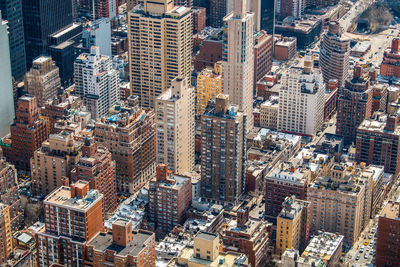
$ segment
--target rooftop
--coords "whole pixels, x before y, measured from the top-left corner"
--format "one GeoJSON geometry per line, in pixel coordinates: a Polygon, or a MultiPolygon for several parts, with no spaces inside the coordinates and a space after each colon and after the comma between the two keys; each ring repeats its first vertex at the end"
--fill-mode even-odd
{"type": "Polygon", "coordinates": [[[389,201],[385,206],[381,212],[379,216],[382,217],[390,219],[400,220],[400,203],[398,202],[389,201]]]}
{"type": "Polygon", "coordinates": [[[329,261],[330,257],[338,250],[342,242],[343,242],[344,236],[326,232],[320,232],[318,235],[313,237],[306,248],[301,257],[303,258],[308,257],[318,258],[323,259],[329,261]]]}

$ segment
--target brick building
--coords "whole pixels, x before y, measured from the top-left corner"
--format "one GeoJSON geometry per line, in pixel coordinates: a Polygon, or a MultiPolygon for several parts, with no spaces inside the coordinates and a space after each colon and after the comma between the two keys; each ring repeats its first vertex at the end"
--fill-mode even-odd
{"type": "Polygon", "coordinates": [[[18,170],[30,171],[30,159],[36,151],[48,137],[49,133],[48,134],[47,122],[39,117],[40,113],[37,105],[36,98],[28,95],[25,95],[18,99],[16,113],[16,117],[13,124],[11,126],[11,141],[9,145],[2,144],[4,155],[9,162],[15,165],[18,170]]]}
{"type": "Polygon", "coordinates": [[[13,250],[13,241],[12,239],[13,235],[11,228],[10,211],[9,206],[2,203],[0,203],[0,264],[7,263],[7,261],[13,250]]]}
{"type": "Polygon", "coordinates": [[[283,37],[283,38],[275,43],[274,48],[274,57],[275,59],[283,61],[292,59],[295,56],[296,52],[296,47],[297,39],[293,37],[283,37]]]}
{"type": "Polygon", "coordinates": [[[256,83],[266,74],[270,72],[272,65],[272,56],[273,40],[272,35],[268,35],[265,31],[261,31],[256,34],[254,42],[255,42],[254,47],[254,88],[256,87],[256,83]]]}
{"type": "Polygon", "coordinates": [[[194,7],[190,10],[192,10],[193,24],[192,22],[193,28],[193,34],[195,34],[202,31],[206,26],[206,8],[202,7],[194,7]]]}
{"type": "Polygon", "coordinates": [[[71,182],[75,183],[79,180],[85,180],[89,182],[90,189],[96,189],[103,195],[104,203],[104,212],[112,212],[117,208],[116,191],[116,163],[112,159],[111,154],[108,149],[102,146],[97,146],[99,145],[86,137],[84,145],[82,148],[82,155],[71,172],[71,182]]]}
{"type": "Polygon", "coordinates": [[[172,174],[168,170],[167,165],[162,164],[157,166],[156,174],[156,178],[150,181],[149,194],[149,220],[155,223],[155,228],[158,235],[162,236],[170,231],[175,226],[184,222],[186,218],[186,210],[190,207],[192,198],[192,190],[191,179],[188,177],[172,174]]]}
{"type": "MultiPolygon", "coordinates": [[[[195,35],[194,40],[198,36],[200,37],[199,42],[199,47],[198,45],[199,50],[194,54],[193,59],[194,68],[196,71],[200,71],[207,67],[214,67],[215,63],[222,60],[223,48],[223,33],[221,29],[217,29],[206,27],[202,32],[195,35]]],[[[195,48],[195,41],[194,46],[195,48]]]]}
{"type": "Polygon", "coordinates": [[[400,60],[400,39],[398,38],[393,38],[391,48],[386,49],[384,53],[383,60],[380,66],[380,74],[384,76],[389,76],[389,77],[393,76],[397,78],[400,78],[400,64],[399,66],[400,60]]]}

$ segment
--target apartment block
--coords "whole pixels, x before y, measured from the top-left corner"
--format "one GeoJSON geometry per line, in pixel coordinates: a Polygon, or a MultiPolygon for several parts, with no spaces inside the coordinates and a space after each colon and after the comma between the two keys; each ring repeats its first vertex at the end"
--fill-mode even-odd
{"type": "Polygon", "coordinates": [[[206,26],[206,8],[202,7],[192,7],[193,25],[193,34],[195,34],[202,31],[206,26]]]}
{"type": "Polygon", "coordinates": [[[80,180],[88,181],[90,189],[96,189],[103,195],[104,203],[104,212],[113,212],[117,207],[117,201],[116,197],[117,193],[116,188],[116,164],[114,160],[112,160],[112,156],[108,149],[102,146],[98,146],[93,140],[86,138],[82,147],[82,155],[76,163],[73,170],[71,172],[71,182],[74,183],[80,180]]]}
{"type": "Polygon", "coordinates": [[[133,94],[139,96],[141,106],[154,108],[156,98],[171,86],[171,82],[175,77],[190,78],[192,45],[192,22],[191,9],[181,6],[174,6],[174,1],[160,0],[144,0],[143,3],[132,9],[128,14],[128,19],[130,56],[129,60],[131,88],[133,94]]]}
{"type": "Polygon", "coordinates": [[[156,178],[150,181],[149,194],[149,217],[150,221],[154,222],[157,235],[163,236],[173,229],[174,226],[178,225],[182,225],[186,218],[186,211],[191,206],[192,196],[192,186],[190,177],[181,176],[176,174],[172,174],[168,169],[167,165],[162,164],[157,166],[156,174],[156,178]]]}
{"type": "Polygon", "coordinates": [[[276,5],[276,16],[280,19],[282,20],[290,16],[290,17],[299,18],[303,15],[305,4],[306,3],[302,0],[277,0],[276,5]]]}
{"type": "Polygon", "coordinates": [[[254,45],[254,71],[253,88],[257,87],[256,86],[256,82],[263,78],[265,74],[269,73],[272,67],[272,60],[273,40],[272,35],[268,35],[265,31],[260,31],[255,34],[254,45]]]}
{"type": "Polygon", "coordinates": [[[398,38],[393,38],[392,43],[390,48],[387,48],[384,52],[383,60],[380,66],[380,74],[384,76],[400,78],[400,69],[399,65],[400,59],[400,39],[398,38]]]}
{"type": "Polygon", "coordinates": [[[85,181],[79,181],[69,186],[62,186],[55,190],[45,198],[44,202],[45,226],[45,231],[36,233],[36,241],[39,266],[50,266],[53,264],[63,264],[68,267],[77,266],[83,266],[85,249],[87,242],[93,239],[99,232],[103,231],[104,214],[103,213],[103,195],[96,190],[89,190],[89,183],[85,181]]]}
{"type": "Polygon", "coordinates": [[[16,116],[14,122],[11,126],[11,140],[3,140],[2,146],[4,155],[8,161],[14,165],[19,170],[30,171],[30,158],[33,157],[35,151],[41,147],[43,141],[47,139],[49,134],[48,131],[47,122],[39,117],[40,113],[37,105],[37,101],[35,97],[26,95],[19,98],[17,103],[16,116]]]}
{"type": "Polygon", "coordinates": [[[260,113],[260,127],[265,128],[276,130],[278,127],[278,122],[279,102],[279,98],[275,97],[271,97],[270,100],[265,101],[261,104],[259,109],[260,113]]]}
{"type": "Polygon", "coordinates": [[[348,77],[349,67],[350,40],[342,36],[343,30],[337,21],[329,21],[328,31],[323,35],[321,40],[320,57],[320,66],[325,83],[328,83],[329,81],[334,79],[338,81],[339,87],[343,86],[345,81],[348,77]]]}
{"type": "Polygon", "coordinates": [[[202,32],[197,34],[193,36],[193,49],[195,53],[193,56],[193,63],[195,71],[200,71],[207,67],[213,68],[217,62],[222,60],[223,50],[223,32],[220,28],[216,28],[206,27],[202,32]],[[198,48],[195,47],[195,40],[199,38],[198,48]],[[197,53],[196,49],[198,49],[197,53]]]}
{"type": "Polygon", "coordinates": [[[157,138],[156,136],[157,144],[156,148],[157,158],[157,164],[167,164],[173,173],[182,174],[193,171],[194,165],[194,161],[195,111],[195,94],[194,89],[186,78],[176,77],[171,83],[171,87],[160,95],[156,100],[155,109],[157,119],[157,138]]]}
{"type": "Polygon", "coordinates": [[[9,206],[2,203],[0,203],[0,257],[0,264],[7,263],[8,258],[12,254],[13,250],[13,235],[11,227],[11,223],[9,206]]]}
{"type": "Polygon", "coordinates": [[[201,175],[202,179],[201,184],[201,194],[205,199],[216,202],[225,202],[236,203],[244,192],[245,180],[246,141],[245,137],[246,131],[246,116],[241,112],[239,112],[237,106],[229,106],[229,96],[220,94],[216,98],[215,105],[210,107],[201,117],[201,175]]]}
{"type": "Polygon", "coordinates": [[[31,164],[32,190],[34,195],[46,195],[62,185],[65,177],[70,177],[71,172],[79,158],[81,154],[82,143],[74,140],[74,135],[65,131],[58,134],[51,134],[48,140],[43,142],[41,148],[36,150],[31,160],[31,164]]]}
{"type": "Polygon", "coordinates": [[[108,115],[109,109],[119,101],[119,90],[120,82],[118,70],[113,69],[111,57],[100,54],[99,47],[94,46],[90,48],[90,53],[83,53],[75,60],[74,67],[74,79],[76,87],[75,92],[84,99],[85,104],[90,112],[93,119],[99,118],[108,115]]]}
{"type": "Polygon", "coordinates": [[[204,69],[199,73],[197,77],[196,98],[196,114],[199,115],[203,114],[207,106],[209,101],[216,98],[216,96],[222,93],[222,69],[221,62],[219,62],[214,65],[214,69],[208,67],[204,69]]]}
{"type": "Polygon", "coordinates": [[[117,219],[112,226],[112,232],[100,233],[89,242],[87,244],[85,251],[85,265],[104,266],[106,261],[107,266],[123,267],[134,266],[140,267],[156,266],[156,261],[155,248],[156,244],[155,239],[155,234],[151,232],[143,230],[138,230],[132,231],[132,222],[124,219],[117,219]]]}
{"type": "Polygon", "coordinates": [[[247,116],[246,125],[246,130],[249,131],[253,128],[253,113],[254,57],[254,14],[247,11],[247,0],[235,0],[233,4],[233,11],[224,17],[224,45],[222,65],[223,67],[223,93],[229,95],[231,103],[238,106],[239,110],[247,116]]]}
{"type": "Polygon", "coordinates": [[[294,133],[310,136],[316,135],[317,131],[322,128],[324,120],[324,108],[325,86],[323,82],[322,76],[319,70],[313,70],[313,61],[311,56],[306,56],[304,60],[304,69],[293,69],[288,71],[288,73],[283,75],[282,80],[282,86],[279,93],[278,127],[279,131],[294,133]]]}
{"type": "Polygon", "coordinates": [[[274,48],[274,58],[278,60],[284,61],[292,59],[296,54],[297,40],[296,38],[292,37],[284,37],[276,42],[275,41],[274,48]]]}
{"type": "Polygon", "coordinates": [[[39,108],[44,106],[47,100],[52,100],[57,96],[58,92],[61,88],[61,81],[59,73],[59,69],[54,62],[51,57],[45,56],[41,56],[33,61],[32,66],[29,72],[25,75],[24,84],[24,90],[31,95],[36,97],[39,108]]]}
{"type": "Polygon", "coordinates": [[[143,109],[139,107],[139,98],[136,96],[130,96],[126,102],[122,105],[115,106],[111,116],[102,118],[96,122],[94,134],[96,142],[100,145],[105,147],[111,152],[113,160],[116,160],[117,186],[117,191],[132,193],[137,190],[154,176],[156,164],[155,115],[153,110],[147,109],[143,109]]]}

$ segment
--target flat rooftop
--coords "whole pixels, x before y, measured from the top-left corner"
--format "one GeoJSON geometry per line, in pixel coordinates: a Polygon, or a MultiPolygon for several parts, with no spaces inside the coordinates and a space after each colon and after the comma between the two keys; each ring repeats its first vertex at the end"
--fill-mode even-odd
{"type": "Polygon", "coordinates": [[[400,209],[400,203],[398,202],[389,201],[381,212],[380,217],[382,217],[392,219],[400,220],[399,213],[400,209]]]}

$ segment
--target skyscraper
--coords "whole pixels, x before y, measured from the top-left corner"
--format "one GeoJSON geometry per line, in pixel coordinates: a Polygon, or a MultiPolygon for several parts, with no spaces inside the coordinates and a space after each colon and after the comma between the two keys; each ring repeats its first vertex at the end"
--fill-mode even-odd
{"type": "Polygon", "coordinates": [[[209,106],[205,113],[201,117],[201,174],[202,178],[201,185],[201,195],[206,199],[218,202],[227,203],[236,203],[244,191],[245,179],[245,163],[246,155],[245,151],[246,145],[246,116],[241,112],[239,112],[237,106],[229,106],[229,96],[220,94],[216,97],[215,107],[209,106]]]}
{"type": "Polygon", "coordinates": [[[254,68],[254,53],[253,49],[254,45],[253,35],[254,31],[253,24],[253,14],[247,11],[247,0],[234,0],[233,7],[233,11],[224,18],[225,36],[224,40],[226,49],[224,49],[223,60],[223,90],[224,94],[228,94],[231,103],[238,106],[240,111],[247,115],[246,127],[248,132],[253,128],[253,90],[254,68]]]}
{"type": "Polygon", "coordinates": [[[167,164],[172,171],[177,174],[182,174],[192,171],[194,166],[194,138],[195,134],[194,109],[194,88],[191,87],[187,78],[175,78],[171,84],[171,88],[160,95],[156,100],[157,132],[157,164],[167,164]]]}
{"type": "Polygon", "coordinates": [[[93,46],[90,51],[90,53],[82,53],[76,60],[74,64],[74,70],[76,89],[77,94],[83,97],[84,101],[90,112],[93,119],[107,115],[110,108],[119,101],[119,87],[120,85],[119,74],[117,70],[113,69],[112,64],[112,60],[110,57],[102,55],[100,53],[99,47],[93,46]]]}
{"type": "Polygon", "coordinates": [[[128,13],[129,24],[130,70],[130,74],[132,94],[139,96],[141,107],[154,107],[156,98],[163,92],[169,88],[173,79],[177,77],[190,78],[192,45],[192,19],[190,8],[174,6],[173,1],[161,0],[143,0],[144,3],[136,7],[128,13]]]}
{"type": "Polygon", "coordinates": [[[59,73],[59,68],[55,64],[51,57],[42,56],[33,60],[33,65],[29,72],[25,75],[24,84],[24,90],[37,99],[38,107],[42,107],[46,104],[47,100],[52,100],[58,95],[58,91],[61,87],[61,81],[59,73]]]}
{"type": "Polygon", "coordinates": [[[223,19],[227,13],[227,1],[229,0],[210,0],[210,8],[209,25],[215,28],[218,28],[223,26],[223,19]]]}
{"type": "Polygon", "coordinates": [[[30,68],[32,64],[33,59],[43,54],[46,54],[49,45],[48,40],[49,35],[65,27],[73,22],[72,5],[72,0],[23,0],[23,16],[25,39],[26,59],[27,67],[30,68]]]}
{"type": "Polygon", "coordinates": [[[276,15],[279,19],[283,19],[290,16],[292,17],[297,18],[301,17],[304,9],[304,0],[276,0],[276,15]]]}
{"type": "Polygon", "coordinates": [[[9,133],[9,128],[14,118],[14,106],[13,93],[12,74],[10,64],[10,57],[9,42],[6,22],[1,19],[1,13],[0,16],[0,74],[0,78],[1,82],[0,87],[0,93],[1,97],[0,102],[0,139],[9,133]]]}
{"type": "MultiPolygon", "coordinates": [[[[25,74],[26,70],[25,47],[24,29],[22,7],[22,0],[0,0],[1,17],[8,22],[9,40],[9,44],[11,60],[11,65],[12,73],[13,77],[17,80],[22,80],[25,74]]],[[[2,47],[1,51],[5,51],[2,47]]]]}
{"type": "Polygon", "coordinates": [[[326,83],[333,79],[337,80],[340,88],[344,83],[348,76],[349,66],[350,40],[342,37],[342,29],[337,21],[330,21],[328,31],[324,34],[321,41],[320,58],[320,66],[323,76],[325,84],[326,83]]]}
{"type": "Polygon", "coordinates": [[[275,19],[274,13],[275,7],[274,9],[275,1],[277,0],[270,0],[266,1],[261,1],[261,13],[260,24],[261,24],[260,28],[267,31],[268,34],[273,34],[274,19],[275,19]]]}

